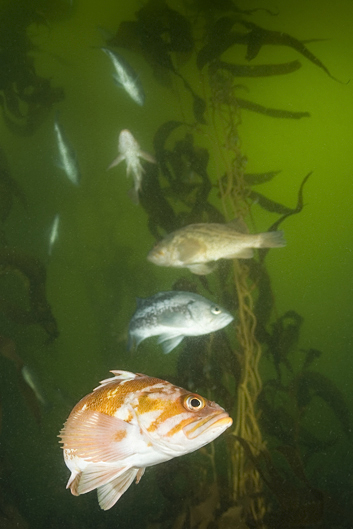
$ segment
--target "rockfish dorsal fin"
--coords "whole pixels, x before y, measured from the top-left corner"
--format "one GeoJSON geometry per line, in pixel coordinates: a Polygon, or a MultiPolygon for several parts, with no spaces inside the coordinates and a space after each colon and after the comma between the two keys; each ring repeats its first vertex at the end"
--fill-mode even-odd
{"type": "Polygon", "coordinates": [[[248,227],[247,226],[244,220],[240,218],[236,218],[227,223],[226,225],[236,231],[240,233],[246,234],[249,233],[248,227]]]}
{"type": "Polygon", "coordinates": [[[93,391],[95,391],[103,386],[108,384],[112,382],[123,381],[132,380],[136,378],[137,376],[136,374],[131,372],[119,370],[111,370],[110,372],[114,374],[114,377],[111,377],[107,379],[100,381],[100,386],[96,387],[93,391]]]}

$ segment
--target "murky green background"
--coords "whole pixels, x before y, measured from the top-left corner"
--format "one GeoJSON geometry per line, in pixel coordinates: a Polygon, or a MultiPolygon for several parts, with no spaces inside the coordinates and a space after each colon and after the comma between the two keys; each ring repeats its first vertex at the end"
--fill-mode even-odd
{"type": "MultiPolygon", "coordinates": [[[[47,26],[34,24],[29,29],[35,48],[32,53],[37,73],[65,90],[65,100],[55,106],[78,156],[83,175],[80,187],[74,187],[55,164],[54,110],[32,136],[22,137],[10,132],[0,118],[0,144],[7,157],[12,174],[27,196],[28,211],[17,201],[4,227],[9,244],[40,258],[47,268],[47,294],[61,334],[55,342],[47,345],[45,332],[38,326],[18,326],[1,317],[0,333],[12,337],[22,359],[36,370],[49,403],[39,429],[18,389],[14,365],[0,356],[0,386],[2,417],[0,456],[4,466],[0,479],[5,502],[15,504],[31,528],[141,527],[152,520],[160,499],[153,483],[153,471],[148,471],[137,488],[134,484],[115,507],[107,513],[100,511],[94,492],[76,499],[64,488],[69,475],[56,437],[73,405],[107,376],[110,369],[123,369],[155,375],[173,373],[179,350],[165,357],[159,348],[145,344],[134,356],[126,352],[127,326],[135,307],[135,296],[144,297],[170,288],[180,274],[179,270],[157,268],[145,259],[154,242],[143,209],[134,205],[126,194],[132,183],[126,179],[124,164],[107,173],[106,168],[116,156],[119,130],[129,128],[146,152],[153,152],[152,138],[161,122],[180,118],[182,92],[168,90],[154,79],[151,69],[138,54],[123,52],[140,76],[146,91],[146,104],[140,108],[112,83],[110,60],[98,49],[104,42],[102,31],[114,34],[122,20],[131,20],[141,4],[105,0],[74,0],[71,10],[64,1],[66,16],[49,18],[47,26]],[[57,212],[61,218],[59,237],[49,257],[48,242],[50,226],[57,212]]],[[[238,7],[265,7],[279,10],[275,18],[259,12],[251,20],[270,29],[284,31],[301,40],[317,38],[327,39],[307,44],[334,75],[348,84],[337,83],[303,57],[301,70],[286,76],[246,79],[250,99],[263,105],[311,112],[310,119],[294,120],[272,119],[244,110],[240,131],[243,153],[248,157],[248,173],[282,169],[276,178],[259,189],[276,201],[295,207],[299,185],[308,171],[314,171],[304,190],[304,210],[284,223],[287,248],[272,252],[266,261],[271,274],[278,315],[292,308],[304,317],[300,346],[324,352],[313,367],[333,379],[352,408],[352,359],[353,241],[352,218],[353,181],[352,126],[353,121],[352,2],[322,0],[265,2],[265,1],[238,2],[238,7]]],[[[347,454],[348,446],[343,440],[334,452],[316,462],[321,484],[339,483],[342,488],[351,487],[353,466],[347,454]]],[[[300,58],[292,48],[265,46],[253,63],[284,62],[300,58]]],[[[337,436],[343,436],[332,413],[323,405],[312,418],[319,431],[337,430],[337,436]]],[[[277,216],[254,209],[255,229],[266,230],[277,216]]],[[[197,90],[198,74],[186,65],[183,70],[197,90]]]]}

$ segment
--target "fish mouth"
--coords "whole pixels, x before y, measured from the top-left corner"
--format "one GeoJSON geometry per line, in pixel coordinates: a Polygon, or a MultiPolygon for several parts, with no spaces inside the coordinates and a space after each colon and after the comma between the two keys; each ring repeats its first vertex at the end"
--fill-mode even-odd
{"type": "Polygon", "coordinates": [[[204,418],[196,420],[186,425],[183,429],[184,433],[188,439],[194,439],[203,434],[207,431],[211,430],[216,433],[215,437],[220,434],[219,430],[223,431],[227,428],[231,426],[233,422],[231,418],[228,413],[223,411],[204,418]]]}

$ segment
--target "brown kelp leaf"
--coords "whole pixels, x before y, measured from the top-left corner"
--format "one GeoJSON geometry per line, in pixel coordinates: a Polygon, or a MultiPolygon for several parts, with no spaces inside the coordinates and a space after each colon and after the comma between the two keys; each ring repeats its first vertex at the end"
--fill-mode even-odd
{"type": "Polygon", "coordinates": [[[282,31],[271,31],[261,27],[252,22],[246,21],[242,19],[238,22],[251,31],[248,34],[248,45],[246,59],[251,60],[257,56],[260,50],[263,45],[273,45],[288,46],[294,49],[324,71],[330,77],[336,81],[342,83],[338,79],[331,75],[331,74],[324,64],[311,52],[306,47],[301,41],[282,31]]]}
{"type": "Polygon", "coordinates": [[[265,183],[271,180],[282,171],[280,170],[276,171],[274,171],[262,173],[246,173],[244,174],[244,178],[245,182],[249,185],[257,185],[265,183]]]}
{"type": "MultiPolygon", "coordinates": [[[[270,199],[262,194],[255,191],[250,191],[248,197],[264,209],[270,212],[277,213],[284,215],[293,214],[293,209],[283,205],[277,202],[270,199]]],[[[268,231],[273,231],[272,229],[268,231]]]]}
{"type": "Polygon", "coordinates": [[[53,315],[49,304],[46,297],[46,270],[43,264],[37,259],[16,249],[7,247],[0,249],[0,274],[14,273],[20,276],[27,290],[29,306],[28,312],[29,324],[35,323],[41,325],[48,334],[51,340],[57,338],[59,334],[56,321],[53,315]]]}
{"type": "Polygon", "coordinates": [[[216,60],[210,64],[210,72],[212,73],[220,69],[228,71],[235,77],[264,77],[288,74],[298,70],[301,66],[301,63],[297,60],[285,63],[273,64],[262,64],[258,65],[238,64],[229,63],[220,60],[216,60]]]}
{"type": "Polygon", "coordinates": [[[300,112],[277,109],[266,107],[262,105],[252,102],[248,100],[237,98],[236,101],[238,106],[241,108],[262,114],[266,115],[266,116],[275,118],[294,119],[300,119],[304,117],[310,117],[310,112],[300,112]]]}
{"type": "Polygon", "coordinates": [[[349,439],[352,435],[350,411],[341,392],[331,379],[320,373],[309,370],[305,370],[300,373],[294,383],[296,390],[296,395],[299,408],[308,405],[307,401],[302,402],[302,395],[306,395],[309,390],[311,396],[316,396],[322,399],[332,410],[341,424],[343,430],[349,439]]]}

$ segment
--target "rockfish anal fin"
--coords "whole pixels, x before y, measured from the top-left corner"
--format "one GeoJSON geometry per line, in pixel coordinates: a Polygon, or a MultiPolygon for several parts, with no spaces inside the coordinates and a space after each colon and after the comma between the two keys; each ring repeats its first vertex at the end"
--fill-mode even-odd
{"type": "Polygon", "coordinates": [[[98,501],[101,509],[106,510],[110,509],[120,498],[132,483],[137,475],[142,471],[142,475],[144,470],[143,469],[130,468],[123,473],[119,476],[104,485],[100,486],[97,491],[98,495],[98,501]]]}
{"type": "Polygon", "coordinates": [[[207,275],[214,271],[217,267],[219,265],[215,262],[210,262],[208,263],[197,263],[189,265],[187,267],[191,272],[197,275],[207,275]]]}

